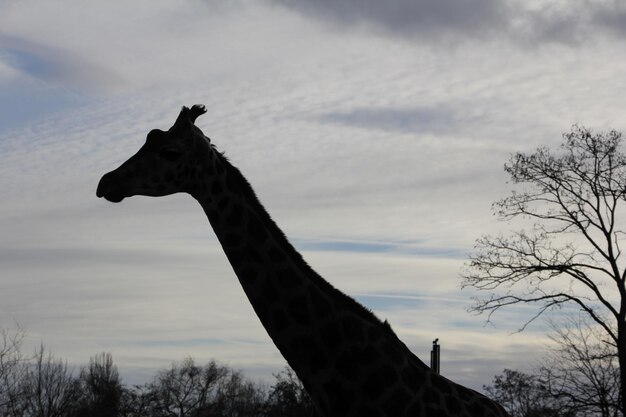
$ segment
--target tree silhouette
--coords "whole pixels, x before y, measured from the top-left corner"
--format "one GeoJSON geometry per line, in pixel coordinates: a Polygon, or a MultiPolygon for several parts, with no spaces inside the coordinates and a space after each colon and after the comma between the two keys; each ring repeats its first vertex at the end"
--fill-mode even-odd
{"type": "Polygon", "coordinates": [[[81,394],[79,383],[64,361],[56,358],[41,344],[34,356],[32,362],[27,365],[25,375],[21,382],[19,408],[14,411],[16,415],[20,415],[36,417],[69,417],[75,408],[81,394]]]}
{"type": "MultiPolygon", "coordinates": [[[[484,236],[476,241],[475,250],[465,271],[463,286],[491,292],[486,298],[477,298],[473,310],[488,313],[488,321],[493,313],[504,307],[522,304],[536,305],[537,309],[521,328],[550,309],[571,305],[582,311],[604,331],[603,340],[617,352],[621,372],[620,376],[622,391],[626,386],[626,265],[622,256],[622,247],[625,239],[626,157],[620,152],[621,134],[615,131],[595,134],[586,128],[574,127],[570,133],[565,134],[560,153],[554,154],[544,146],[530,154],[516,153],[504,167],[517,189],[507,197],[493,204],[495,211],[504,220],[526,219],[533,223],[529,230],[514,231],[510,236],[484,236]]],[[[626,395],[622,395],[622,401],[626,402],[626,395]]]]}
{"type": "Polygon", "coordinates": [[[0,415],[11,415],[18,406],[20,399],[20,384],[23,378],[25,369],[24,364],[25,359],[21,351],[22,343],[24,336],[24,332],[19,326],[13,332],[6,329],[0,329],[0,415]]]}
{"type": "Polygon", "coordinates": [[[174,362],[169,369],[160,371],[151,386],[152,409],[155,416],[182,417],[198,415],[201,410],[205,413],[211,407],[219,386],[228,374],[228,368],[219,365],[214,361],[210,361],[206,366],[198,366],[190,356],[179,363],[174,362]]]}
{"type": "Polygon", "coordinates": [[[591,324],[584,318],[572,318],[563,326],[553,325],[554,332],[551,338],[555,343],[554,347],[548,352],[539,371],[540,379],[548,395],[559,400],[562,409],[571,410],[585,416],[591,415],[605,417],[615,417],[620,415],[621,398],[619,365],[615,349],[602,341],[604,334],[598,327],[591,324]]]}
{"type": "Polygon", "coordinates": [[[483,386],[488,395],[502,405],[512,417],[574,417],[575,415],[568,411],[562,411],[558,402],[548,394],[545,388],[540,382],[537,376],[531,375],[515,370],[505,369],[502,374],[495,376],[492,385],[483,386]]]}
{"type": "Polygon", "coordinates": [[[266,416],[297,417],[320,417],[304,387],[291,368],[287,367],[280,373],[274,375],[276,380],[270,391],[267,402],[266,411],[266,416]]]}
{"type": "Polygon", "coordinates": [[[79,416],[105,417],[117,417],[120,413],[120,409],[122,393],[122,386],[117,367],[114,365],[112,355],[104,352],[90,358],[89,365],[81,371],[79,381],[81,385],[82,397],[82,404],[78,413],[79,416]]]}

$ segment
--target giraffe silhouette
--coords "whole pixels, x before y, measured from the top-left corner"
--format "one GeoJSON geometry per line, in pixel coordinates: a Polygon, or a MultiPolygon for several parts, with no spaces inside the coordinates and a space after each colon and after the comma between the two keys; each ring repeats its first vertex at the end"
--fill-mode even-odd
{"type": "Polygon", "coordinates": [[[195,105],[191,108],[183,107],[173,126],[167,131],[153,130],[148,133],[146,142],[137,153],[115,170],[104,175],[98,184],[97,195],[115,203],[134,195],[163,196],[179,192],[187,192],[200,203],[228,259],[259,319],[278,349],[301,380],[321,414],[331,417],[349,416],[356,417],[502,417],[507,415],[502,407],[477,392],[459,385],[432,371],[401,342],[386,321],[382,322],[371,312],[353,299],[336,289],[313,270],[291,244],[263,207],[246,179],[194,124],[197,117],[206,112],[205,106],[195,105]]]}

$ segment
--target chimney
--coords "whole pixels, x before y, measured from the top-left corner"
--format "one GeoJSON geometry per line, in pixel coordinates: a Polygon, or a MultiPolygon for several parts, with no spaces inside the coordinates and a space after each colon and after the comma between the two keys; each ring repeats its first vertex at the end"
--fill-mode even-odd
{"type": "Polygon", "coordinates": [[[439,347],[438,342],[438,338],[433,341],[433,345],[431,353],[431,363],[430,367],[436,374],[440,374],[440,345],[439,347]]]}

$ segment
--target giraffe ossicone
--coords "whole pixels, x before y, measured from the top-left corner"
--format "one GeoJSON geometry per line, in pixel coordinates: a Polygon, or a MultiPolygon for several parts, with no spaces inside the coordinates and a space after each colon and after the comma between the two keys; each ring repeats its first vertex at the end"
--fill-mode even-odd
{"type": "Polygon", "coordinates": [[[206,110],[204,106],[195,105],[190,108],[183,107],[173,126],[166,131],[156,129],[149,132],[145,143],[138,152],[115,170],[104,175],[98,185],[96,195],[116,203],[132,195],[162,196],[180,192],[188,193],[200,203],[245,293],[264,327],[279,350],[301,380],[320,412],[329,417],[507,417],[502,407],[481,394],[457,384],[435,373],[410,351],[387,324],[353,299],[336,289],[313,270],[291,244],[260,203],[248,181],[215,147],[194,123],[206,110]]]}

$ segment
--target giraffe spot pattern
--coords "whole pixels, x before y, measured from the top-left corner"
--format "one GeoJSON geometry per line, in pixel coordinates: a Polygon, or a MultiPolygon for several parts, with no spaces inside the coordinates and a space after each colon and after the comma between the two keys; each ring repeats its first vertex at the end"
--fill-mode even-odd
{"type": "Polygon", "coordinates": [[[237,226],[242,223],[243,215],[243,209],[241,205],[237,204],[235,204],[232,208],[225,221],[226,221],[227,225],[232,226],[237,226]]]}
{"type": "Polygon", "coordinates": [[[355,317],[351,316],[346,316],[342,321],[342,326],[345,337],[356,342],[361,342],[365,340],[365,334],[361,324],[355,317]]]}
{"type": "Polygon", "coordinates": [[[290,300],[288,303],[288,310],[291,316],[297,324],[306,325],[310,324],[311,320],[308,303],[308,298],[303,295],[298,295],[290,300]]]}
{"type": "Polygon", "coordinates": [[[324,345],[331,349],[334,349],[343,342],[343,337],[339,326],[336,322],[332,321],[325,324],[319,331],[321,339],[324,345]]]}
{"type": "Polygon", "coordinates": [[[219,195],[221,194],[223,189],[222,185],[218,181],[214,181],[211,187],[210,193],[215,196],[219,195]]]}
{"type": "Polygon", "coordinates": [[[309,368],[313,374],[314,374],[327,367],[328,365],[328,357],[323,350],[319,348],[318,344],[313,344],[310,348],[309,360],[308,362],[309,368]]]}
{"type": "Polygon", "coordinates": [[[475,402],[469,405],[469,413],[473,416],[483,416],[485,415],[485,411],[484,404],[478,403],[480,402],[475,402]]]}
{"type": "Polygon", "coordinates": [[[262,225],[257,216],[249,211],[248,216],[247,232],[258,244],[263,243],[267,240],[268,236],[266,229],[262,225]]]}
{"type": "Polygon", "coordinates": [[[322,295],[320,291],[315,286],[311,285],[307,287],[311,302],[314,315],[319,318],[322,319],[331,314],[332,310],[332,305],[328,299],[322,295]]]}
{"type": "Polygon", "coordinates": [[[452,389],[450,385],[440,376],[434,373],[431,373],[430,376],[431,384],[438,390],[445,394],[450,394],[452,393],[452,389]]]}
{"type": "Polygon", "coordinates": [[[402,379],[405,385],[412,388],[416,389],[421,386],[424,382],[424,378],[422,374],[418,373],[415,369],[408,367],[402,371],[402,379]]]}
{"type": "Polygon", "coordinates": [[[249,244],[247,244],[244,249],[245,256],[245,260],[250,263],[255,264],[262,264],[264,263],[264,259],[260,252],[253,245],[249,244]]]}
{"type": "MultiPolygon", "coordinates": [[[[431,405],[427,405],[425,408],[425,412],[424,416],[433,417],[450,417],[450,415],[446,410],[439,407],[435,407],[431,405]]],[[[472,417],[480,417],[480,415],[472,415],[472,417]]]]}
{"type": "Polygon", "coordinates": [[[283,251],[278,248],[275,246],[269,250],[268,255],[271,262],[276,263],[282,263],[286,258],[286,256],[283,251]]]}
{"type": "Polygon", "coordinates": [[[376,349],[371,346],[365,345],[360,345],[356,346],[352,346],[340,355],[337,360],[337,366],[344,366],[346,369],[346,375],[348,375],[352,366],[356,366],[360,368],[353,371],[353,375],[360,374],[362,365],[366,364],[371,367],[375,365],[381,359],[382,355],[376,349]],[[345,365],[340,363],[345,360],[345,365]]]}
{"type": "Polygon", "coordinates": [[[391,360],[392,364],[396,366],[400,366],[403,362],[404,357],[397,345],[392,343],[388,341],[384,341],[381,345],[381,349],[386,357],[391,360]]]}
{"type": "Polygon", "coordinates": [[[299,280],[296,272],[292,266],[288,266],[288,267],[280,269],[276,272],[276,277],[279,285],[284,289],[289,290],[301,285],[301,281],[299,280]]]}
{"type": "Polygon", "coordinates": [[[228,175],[225,182],[227,187],[230,191],[235,192],[240,188],[238,183],[234,175],[228,175]]]}
{"type": "Polygon", "coordinates": [[[371,407],[366,406],[359,409],[356,415],[360,417],[380,417],[381,415],[377,410],[371,407]]]}
{"type": "Polygon", "coordinates": [[[368,375],[365,382],[362,387],[362,392],[367,398],[376,399],[383,395],[385,391],[381,392],[379,386],[390,386],[398,379],[395,370],[386,366],[381,366],[380,368],[368,375]]]}
{"type": "Polygon", "coordinates": [[[403,415],[404,410],[409,402],[411,398],[402,388],[398,388],[386,399],[382,405],[382,409],[384,410],[384,414],[388,416],[399,416],[403,415]]]}
{"type": "Polygon", "coordinates": [[[441,400],[441,397],[439,393],[430,386],[428,386],[424,388],[423,401],[429,404],[439,405],[441,400]]]}
{"type": "Polygon", "coordinates": [[[426,417],[426,415],[422,413],[421,407],[422,408],[420,403],[416,401],[414,401],[409,407],[407,410],[406,414],[407,416],[418,417],[422,417],[422,416],[426,417]]]}
{"type": "Polygon", "coordinates": [[[328,366],[328,358],[324,351],[319,346],[315,339],[309,335],[302,335],[294,338],[280,350],[287,352],[286,357],[290,363],[296,359],[297,362],[306,364],[308,371],[312,374],[316,373],[328,366]]]}
{"type": "Polygon", "coordinates": [[[353,405],[356,396],[353,390],[345,386],[341,383],[337,381],[333,381],[326,383],[323,387],[329,399],[331,408],[337,416],[348,414],[353,405]]]}
{"type": "Polygon", "coordinates": [[[265,280],[262,285],[261,294],[264,298],[268,300],[272,300],[276,299],[276,295],[278,292],[276,287],[272,280],[265,280]]]}
{"type": "Polygon", "coordinates": [[[361,363],[358,362],[352,352],[348,351],[350,352],[345,352],[337,357],[335,364],[335,369],[341,374],[348,378],[356,378],[359,376],[361,363]]]}
{"type": "Polygon", "coordinates": [[[217,175],[222,175],[225,171],[223,164],[217,161],[216,162],[214,165],[215,169],[217,175]]]}
{"type": "Polygon", "coordinates": [[[381,329],[377,326],[369,326],[367,333],[368,341],[375,344],[377,342],[383,337],[383,333],[381,329]]]}
{"type": "Polygon", "coordinates": [[[290,318],[283,308],[279,307],[274,310],[272,314],[272,325],[276,330],[278,332],[282,332],[286,330],[291,324],[290,318]]]}
{"type": "Polygon", "coordinates": [[[218,209],[223,210],[227,209],[226,208],[229,204],[229,197],[227,196],[223,196],[218,202],[218,209]]]}
{"type": "Polygon", "coordinates": [[[453,396],[449,394],[445,396],[445,402],[447,405],[449,412],[454,415],[460,413],[462,409],[462,406],[458,399],[453,396]]]}

